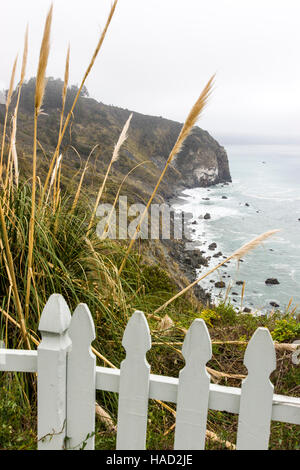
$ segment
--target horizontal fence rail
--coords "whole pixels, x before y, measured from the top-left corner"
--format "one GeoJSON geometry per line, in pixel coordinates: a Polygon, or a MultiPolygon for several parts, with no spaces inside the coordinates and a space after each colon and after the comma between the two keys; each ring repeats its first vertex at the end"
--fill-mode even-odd
{"type": "Polygon", "coordinates": [[[122,343],[126,351],[126,358],[119,369],[97,367],[95,357],[91,350],[91,342],[96,338],[92,317],[86,305],[80,304],[72,316],[66,303],[61,295],[53,294],[43,310],[39,327],[43,337],[37,351],[12,350],[0,349],[0,371],[38,373],[38,449],[94,449],[96,390],[119,393],[117,449],[146,449],[148,401],[152,399],[177,403],[174,449],[204,449],[207,414],[209,409],[239,414],[237,438],[237,449],[268,449],[271,420],[300,425],[300,398],[274,394],[269,376],[276,367],[275,348],[269,332],[266,328],[258,328],[247,346],[244,361],[248,374],[241,388],[224,386],[210,383],[210,378],[205,366],[211,357],[211,341],[205,322],[199,319],[193,322],[186,336],[183,346],[183,353],[186,363],[177,378],[151,374],[145,355],[151,347],[151,336],[144,313],[136,311],[127,324],[122,343]]]}

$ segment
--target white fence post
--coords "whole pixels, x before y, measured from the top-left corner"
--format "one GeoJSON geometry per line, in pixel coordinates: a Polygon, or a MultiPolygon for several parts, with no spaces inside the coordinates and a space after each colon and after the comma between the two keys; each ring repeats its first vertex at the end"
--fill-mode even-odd
{"type": "Polygon", "coordinates": [[[273,393],[274,388],[269,379],[271,372],[276,369],[276,357],[275,350],[272,338],[268,329],[260,327],[256,331],[250,341],[246,350],[244,358],[244,363],[248,371],[248,377],[242,381],[242,386],[238,425],[237,446],[237,450],[264,450],[268,449],[272,411],[273,393]]]}
{"type": "Polygon", "coordinates": [[[39,326],[42,336],[42,340],[38,348],[37,370],[38,376],[38,450],[57,450],[64,449],[65,445],[66,431],[66,365],[67,351],[71,343],[67,331],[70,323],[71,317],[70,311],[67,304],[62,296],[58,294],[53,294],[49,299],[42,313],[39,326]]]}
{"type": "Polygon", "coordinates": [[[175,436],[174,450],[202,450],[205,446],[205,442],[207,419],[209,396],[210,376],[207,372],[206,367],[206,363],[212,358],[212,351],[211,342],[208,330],[205,323],[202,319],[195,319],[187,333],[183,344],[182,351],[186,364],[179,374],[175,436]]]}
{"type": "Polygon", "coordinates": [[[129,320],[123,338],[122,344],[126,351],[126,359],[122,362],[120,370],[119,404],[118,409],[117,450],[144,450],[146,443],[147,422],[148,410],[149,385],[150,367],[146,359],[146,353],[151,347],[151,340],[149,326],[143,313],[137,310],[129,320]]]}
{"type": "Polygon", "coordinates": [[[95,416],[95,399],[96,387],[95,383],[96,371],[96,359],[91,350],[91,343],[95,338],[95,332],[94,323],[90,312],[88,308],[85,304],[79,304],[72,317],[71,324],[69,330],[69,335],[72,342],[72,350],[68,353],[67,366],[67,433],[68,439],[66,448],[80,450],[94,450],[95,416]]]}

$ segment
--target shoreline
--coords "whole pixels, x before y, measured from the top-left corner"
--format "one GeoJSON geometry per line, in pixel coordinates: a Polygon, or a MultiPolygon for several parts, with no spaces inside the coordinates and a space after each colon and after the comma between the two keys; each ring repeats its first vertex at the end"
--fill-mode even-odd
{"type": "MultiPolygon", "coordinates": [[[[227,258],[230,254],[224,254],[213,239],[203,238],[193,239],[194,227],[196,220],[192,212],[188,212],[191,216],[191,220],[186,227],[188,234],[181,240],[169,240],[177,248],[169,253],[179,265],[181,269],[188,279],[192,282],[206,272],[203,268],[207,268],[206,271],[214,267],[211,263],[213,258],[220,261],[227,258]]],[[[234,291],[242,290],[243,281],[235,279],[226,271],[222,272],[217,270],[208,277],[211,288],[197,284],[193,289],[196,296],[202,303],[207,303],[213,306],[218,302],[226,299],[226,293],[229,286],[228,281],[233,281],[229,290],[229,298],[234,308],[241,311],[254,314],[256,310],[254,305],[246,301],[241,303],[241,294],[234,291]],[[219,273],[217,278],[214,276],[219,273]]],[[[175,196],[167,200],[168,204],[184,206],[188,202],[180,198],[181,195],[187,197],[182,193],[186,190],[193,189],[188,187],[177,191],[175,196]]],[[[216,186],[223,187],[229,186],[230,182],[222,182],[208,186],[201,186],[203,189],[216,186]]],[[[160,242],[166,243],[165,239],[160,242]]],[[[228,264],[222,266],[226,268],[228,264]]]]}
{"type": "MultiPolygon", "coordinates": [[[[163,245],[168,247],[168,254],[178,265],[180,269],[190,282],[193,282],[199,275],[199,269],[206,267],[208,271],[209,267],[209,262],[214,255],[213,251],[211,256],[204,256],[204,252],[198,246],[204,242],[208,244],[208,240],[193,240],[192,236],[193,230],[193,222],[189,222],[186,226],[186,230],[189,233],[185,233],[182,240],[173,239],[169,240],[160,240],[163,245]]],[[[215,296],[212,297],[212,293],[198,284],[193,287],[193,291],[198,300],[199,300],[204,304],[213,305],[215,296]]],[[[166,202],[171,206],[179,203],[184,206],[185,202],[180,197],[186,189],[193,189],[195,188],[186,187],[182,187],[177,189],[172,197],[166,199],[166,202]]],[[[208,186],[203,186],[203,188],[213,187],[217,185],[227,186],[231,183],[225,181],[216,184],[212,184],[208,186]]],[[[193,218],[193,215],[190,211],[191,219],[193,218]]]]}
{"type": "MultiPolygon", "coordinates": [[[[253,278],[253,261],[245,259],[245,264],[240,271],[236,269],[234,263],[225,264],[206,278],[201,283],[201,289],[205,294],[205,298],[210,300],[210,304],[214,305],[225,300],[229,300],[233,307],[238,310],[254,314],[268,314],[275,310],[285,310],[289,304],[290,298],[283,297],[282,286],[276,287],[276,284],[284,284],[282,271],[273,267],[264,270],[263,276],[253,278]],[[246,294],[244,295],[243,284],[246,280],[246,294]]],[[[176,197],[169,199],[168,203],[192,215],[188,225],[187,238],[193,241],[185,240],[187,246],[182,247],[182,252],[187,264],[195,266],[195,269],[190,269],[189,278],[193,281],[225,259],[238,247],[231,243],[229,248],[224,240],[225,233],[220,239],[219,233],[211,229],[208,221],[207,225],[203,215],[207,212],[214,219],[214,211],[215,205],[223,207],[221,200],[231,198],[231,189],[228,195],[223,188],[230,185],[222,183],[213,186],[213,194],[208,198],[210,194],[205,192],[210,189],[204,187],[192,188],[199,190],[199,207],[197,191],[185,193],[188,188],[178,191],[176,197]],[[202,261],[197,267],[192,259],[201,255],[202,261]],[[212,201],[206,204],[205,199],[212,201]],[[186,210],[185,205],[189,206],[186,210]]],[[[242,198],[236,202],[248,212],[253,205],[251,200],[248,205],[242,198]]],[[[270,245],[268,251],[275,252],[278,259],[277,246],[270,245]]],[[[263,256],[258,252],[260,260],[263,256]]],[[[245,239],[240,246],[248,241],[245,239]]],[[[269,260],[274,263],[273,258],[269,260]]]]}

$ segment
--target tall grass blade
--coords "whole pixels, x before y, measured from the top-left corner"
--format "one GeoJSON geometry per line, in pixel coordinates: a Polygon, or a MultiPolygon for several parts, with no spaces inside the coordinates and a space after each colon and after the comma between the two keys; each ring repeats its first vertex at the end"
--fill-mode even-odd
{"type": "Polygon", "coordinates": [[[194,105],[188,116],[186,120],[175,144],[168,158],[165,166],[161,174],[150,198],[137,226],[126,253],[124,258],[119,269],[119,275],[121,274],[139,231],[143,221],[155,196],[157,191],[164,176],[170,164],[174,158],[180,151],[186,139],[190,134],[194,126],[199,118],[201,113],[204,109],[212,92],[212,88],[215,75],[213,75],[203,90],[198,99],[194,105]]]}
{"type": "Polygon", "coordinates": [[[209,275],[211,274],[223,265],[232,259],[240,260],[242,256],[244,256],[251,251],[260,245],[265,240],[279,232],[280,230],[276,229],[274,230],[268,231],[260,235],[244,245],[216,266],[194,281],[170,299],[157,309],[153,312],[155,314],[162,310],[163,310],[172,302],[181,296],[198,283],[209,275]]]}

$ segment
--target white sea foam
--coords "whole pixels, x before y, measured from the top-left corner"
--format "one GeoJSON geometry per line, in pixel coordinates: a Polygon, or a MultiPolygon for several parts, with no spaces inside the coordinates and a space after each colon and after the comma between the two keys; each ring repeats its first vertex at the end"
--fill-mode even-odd
{"type": "MultiPolygon", "coordinates": [[[[251,147],[241,146],[232,152],[229,148],[229,161],[234,184],[227,186],[218,185],[214,187],[189,189],[184,192],[179,204],[185,210],[192,213],[197,223],[191,226],[194,230],[193,239],[199,242],[198,247],[206,251],[205,256],[212,256],[209,267],[215,266],[222,258],[213,258],[214,253],[220,251],[225,255],[229,255],[240,246],[266,231],[277,228],[282,229],[277,235],[271,238],[253,252],[247,255],[238,272],[234,262],[219,272],[228,272],[234,279],[246,281],[246,288],[244,305],[252,304],[261,309],[270,307],[269,303],[274,301],[281,306],[286,305],[292,296],[295,303],[300,303],[300,246],[299,242],[300,216],[300,187],[298,180],[300,173],[300,155],[300,147],[296,150],[289,147],[251,147]],[[277,277],[280,281],[279,285],[267,286],[264,281],[270,277],[277,277]],[[216,251],[208,251],[208,245],[213,241],[217,243],[216,251]],[[198,217],[210,212],[211,219],[205,220],[198,217]],[[223,194],[228,199],[222,199],[223,194]],[[202,200],[209,197],[209,201],[202,200]]],[[[226,289],[216,290],[210,280],[218,280],[215,273],[207,279],[201,282],[202,286],[212,291],[214,297],[224,296],[226,289]]],[[[234,289],[240,296],[240,286],[234,285],[234,289]]],[[[230,278],[225,278],[226,285],[230,278]]]]}

